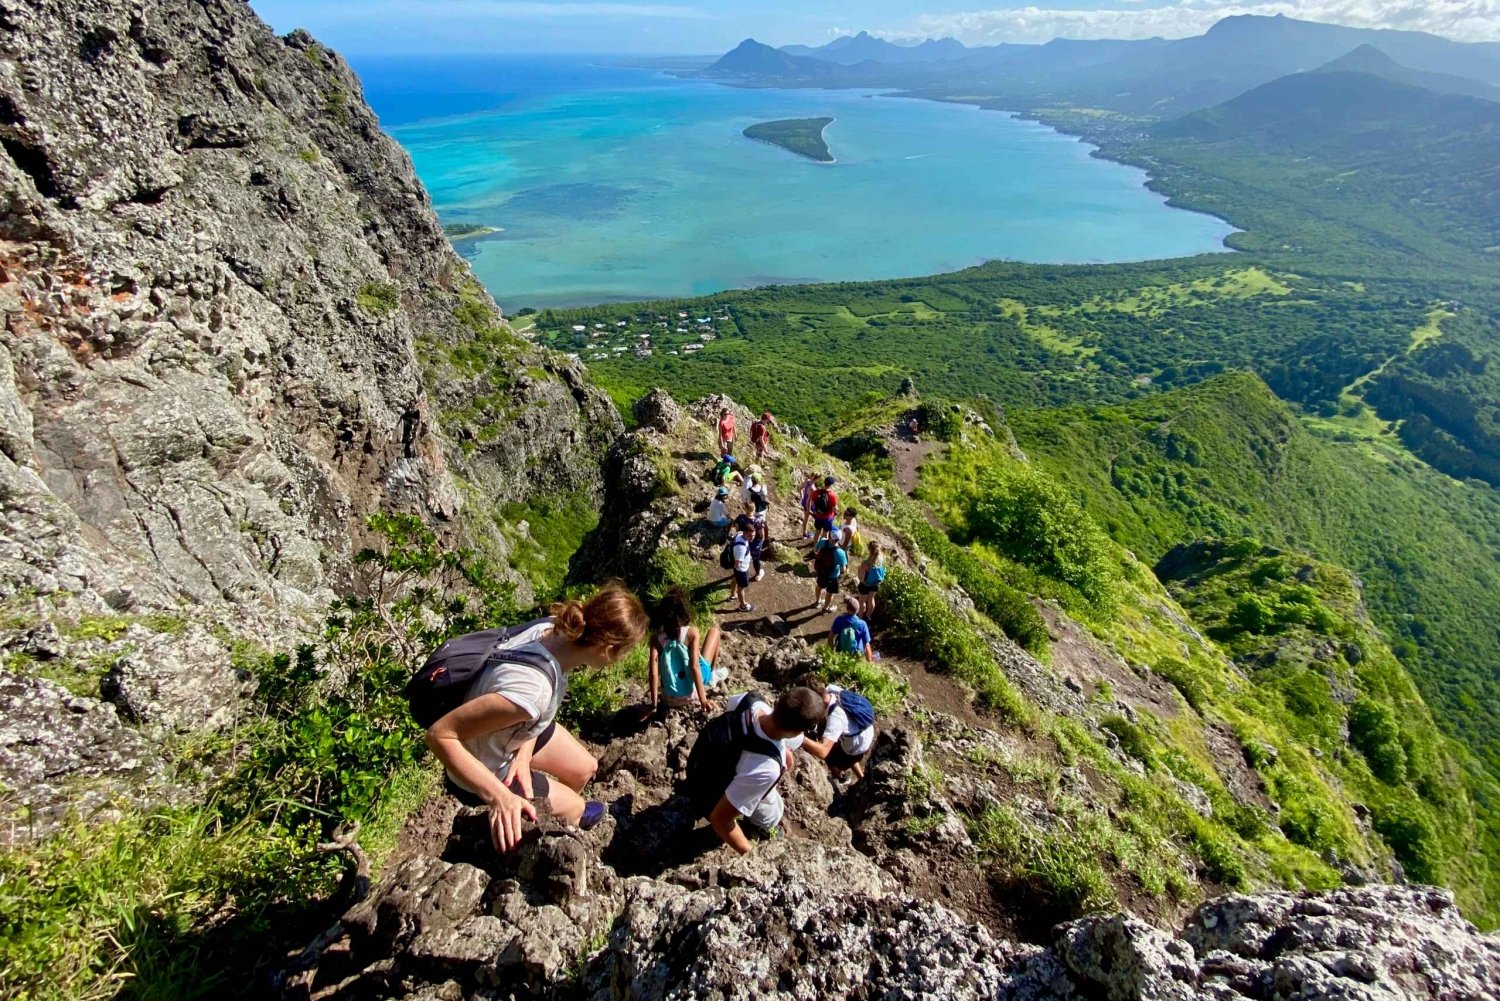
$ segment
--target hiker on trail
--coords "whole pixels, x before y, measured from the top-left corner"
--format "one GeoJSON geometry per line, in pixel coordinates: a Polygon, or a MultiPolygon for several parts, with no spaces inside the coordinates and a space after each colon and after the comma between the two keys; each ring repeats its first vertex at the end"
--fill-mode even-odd
{"type": "Polygon", "coordinates": [[[566,692],[569,673],[580,668],[609,666],[622,660],[645,636],[649,621],[637,597],[620,585],[610,583],[584,602],[573,600],[553,605],[550,616],[518,630],[495,630],[458,637],[438,649],[406,688],[414,718],[426,728],[426,742],[445,768],[447,790],[469,806],[488,806],[492,839],[497,851],[508,851],[521,842],[524,819],[536,820],[532,797],[544,798],[555,816],[588,830],[606,815],[603,803],[584,800],[580,794],[595,772],[598,762],[576,738],[554,722],[566,692]]]}
{"type": "Polygon", "coordinates": [[[721,408],[717,427],[718,431],[719,447],[720,454],[727,454],[731,452],[735,441],[736,431],[735,418],[732,412],[727,408],[721,408]]]}
{"type": "Polygon", "coordinates": [[[910,432],[913,442],[920,442],[920,424],[918,419],[915,415],[910,418],[908,424],[908,428],[910,432]]]}
{"type": "Polygon", "coordinates": [[[767,522],[769,506],[769,492],[763,474],[752,467],[749,484],[747,488],[748,503],[752,514],[752,521],[758,526],[764,527],[767,522]]]}
{"type": "Polygon", "coordinates": [[[854,543],[859,534],[856,508],[851,506],[845,509],[840,533],[842,546],[848,551],[852,552],[854,543]]]}
{"type": "Polygon", "coordinates": [[[876,607],[876,597],[886,575],[886,570],[881,542],[872,540],[869,546],[869,553],[858,569],[859,582],[857,588],[860,604],[860,614],[867,621],[872,618],[876,607]]]}
{"type": "Polygon", "coordinates": [[[706,818],[723,842],[742,855],[751,852],[752,845],[738,822],[742,820],[768,837],[776,837],[785,806],[777,787],[783,776],[795,768],[794,752],[808,736],[821,733],[826,722],[826,710],[822,696],[807,687],[797,687],[786,692],[772,705],[759,693],[744,693],[728,699],[728,711],[708,723],[699,734],[687,761],[686,791],[694,814],[706,818]]]}
{"type": "Polygon", "coordinates": [[[715,497],[710,503],[707,514],[707,521],[715,529],[715,538],[724,538],[724,533],[729,527],[732,521],[728,508],[729,491],[727,487],[721,486],[716,489],[715,497]]]}
{"type": "Polygon", "coordinates": [[[874,708],[864,696],[833,684],[812,687],[823,696],[827,716],[821,739],[807,738],[802,747],[813,755],[824,760],[836,777],[852,770],[856,780],[863,777],[865,761],[872,750],[876,735],[874,708]]]}
{"type": "Polygon", "coordinates": [[[859,616],[860,602],[856,596],[851,595],[844,598],[844,612],[833,620],[829,634],[830,645],[838,652],[854,655],[869,662],[874,662],[877,658],[873,650],[870,629],[865,620],[859,616]]]}
{"type": "Polygon", "coordinates": [[[750,551],[752,560],[753,573],[750,579],[753,582],[761,580],[764,576],[763,558],[769,542],[768,537],[768,528],[766,523],[763,519],[759,521],[752,520],[750,551]]]}
{"type": "Polygon", "coordinates": [[[750,434],[750,441],[755,451],[758,460],[764,461],[770,442],[773,423],[773,418],[770,412],[766,411],[751,425],[750,434]]]}
{"type": "Polygon", "coordinates": [[[839,529],[832,528],[828,537],[816,544],[813,559],[813,566],[816,583],[815,596],[811,607],[817,607],[821,604],[821,611],[828,612],[832,601],[840,592],[842,575],[848,564],[848,552],[839,545],[839,529]]]}
{"type": "Polygon", "coordinates": [[[825,533],[830,534],[836,531],[835,520],[838,509],[838,498],[833,488],[836,482],[834,476],[828,476],[823,479],[822,485],[813,491],[810,498],[810,508],[814,525],[813,544],[815,548],[825,533]]]}
{"type": "Polygon", "coordinates": [[[751,524],[748,516],[740,515],[734,523],[732,538],[721,556],[721,565],[727,564],[725,568],[731,570],[733,577],[730,599],[736,602],[736,611],[744,612],[753,611],[753,606],[747,602],[747,591],[753,563],[751,548],[751,524]]]}
{"type": "Polygon", "coordinates": [[[809,529],[809,522],[812,517],[811,506],[813,493],[818,489],[816,474],[813,470],[808,470],[801,485],[799,495],[799,502],[803,512],[802,529],[802,539],[807,540],[813,538],[809,529]]]}
{"type": "Polygon", "coordinates": [[[680,585],[673,585],[664,595],[655,609],[649,655],[649,705],[644,715],[649,715],[659,703],[675,709],[697,705],[710,713],[718,708],[708,697],[708,690],[722,682],[727,675],[727,669],[715,667],[721,640],[721,628],[716,624],[703,633],[693,623],[693,608],[690,596],[680,585]]]}
{"type": "Polygon", "coordinates": [[[711,474],[711,481],[716,485],[723,485],[725,476],[736,466],[736,460],[732,454],[722,453],[711,474]]]}
{"type": "Polygon", "coordinates": [[[720,485],[724,486],[732,499],[729,503],[743,504],[743,490],[745,479],[733,455],[725,455],[724,460],[728,464],[720,478],[720,485]]]}

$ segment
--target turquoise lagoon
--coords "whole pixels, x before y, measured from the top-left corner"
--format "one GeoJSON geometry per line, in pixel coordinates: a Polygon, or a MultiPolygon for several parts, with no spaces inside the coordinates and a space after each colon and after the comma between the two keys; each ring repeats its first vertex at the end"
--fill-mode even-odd
{"type": "Polygon", "coordinates": [[[1145,260],[1220,250],[1231,227],[1217,218],[1174,208],[1145,188],[1143,171],[1091,157],[1090,147],[1035,123],[966,106],[880,96],[867,91],[741,89],[582,59],[498,58],[442,61],[388,60],[356,64],[383,125],[407,148],[443,222],[493,226],[499,233],[457,244],[480,279],[507,309],[690,295],[756,285],[868,279],[938,273],[998,258],[1054,263],[1145,260]],[[836,118],[825,134],[837,162],[823,165],[741,136],[741,129],[760,120],[817,116],[836,118]]]}

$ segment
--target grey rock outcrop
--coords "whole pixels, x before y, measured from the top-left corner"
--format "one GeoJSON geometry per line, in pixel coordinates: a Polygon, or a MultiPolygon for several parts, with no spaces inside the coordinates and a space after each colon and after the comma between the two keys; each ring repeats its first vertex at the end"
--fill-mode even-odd
{"type": "Polygon", "coordinates": [[[147,805],[163,801],[168,795],[165,764],[161,752],[120,719],[113,706],[94,699],[77,697],[53,682],[0,670],[0,846],[29,840],[52,832],[70,813],[86,819],[115,804],[147,805]]]}
{"type": "Polygon", "coordinates": [[[217,638],[195,623],[179,634],[155,634],[133,626],[120,642],[123,651],[101,683],[102,693],[126,719],[176,732],[219,731],[233,724],[243,710],[247,699],[254,691],[253,679],[232,667],[229,652],[217,638]]]}
{"type": "Polygon", "coordinates": [[[237,0],[46,0],[36,3],[0,3],[0,401],[0,590],[93,592],[123,610],[166,608],[184,602],[236,601],[252,617],[256,607],[314,608],[344,584],[369,511],[399,509],[440,521],[458,516],[463,501],[448,470],[457,463],[484,503],[524,499],[535,492],[597,488],[597,458],[619,420],[576,368],[512,335],[444,236],[404,152],[382,133],[345,62],[301,32],[279,39],[237,0]],[[453,348],[464,343],[487,359],[478,375],[451,363],[453,348]]]}

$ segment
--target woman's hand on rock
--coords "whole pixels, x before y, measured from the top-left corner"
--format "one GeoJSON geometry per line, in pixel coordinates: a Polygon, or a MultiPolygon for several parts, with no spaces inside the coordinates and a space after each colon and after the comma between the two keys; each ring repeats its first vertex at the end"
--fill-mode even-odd
{"type": "Polygon", "coordinates": [[[536,810],[529,800],[522,798],[502,787],[499,797],[489,808],[489,824],[493,844],[498,852],[508,852],[518,845],[524,832],[523,818],[536,822],[537,817],[536,810]]]}

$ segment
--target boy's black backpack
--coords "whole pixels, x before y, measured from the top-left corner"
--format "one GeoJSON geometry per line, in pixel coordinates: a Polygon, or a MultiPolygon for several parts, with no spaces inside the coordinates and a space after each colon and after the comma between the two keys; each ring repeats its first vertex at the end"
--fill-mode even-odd
{"type": "Polygon", "coordinates": [[[486,630],[462,635],[449,640],[432,653],[422,667],[416,671],[403,690],[414,720],[425,730],[463,702],[471,684],[487,666],[502,659],[536,667],[552,678],[551,663],[537,665],[532,655],[522,651],[500,650],[502,644],[546,620],[539,619],[515,626],[486,630]]]}
{"type": "Polygon", "coordinates": [[[734,546],[734,542],[732,539],[722,548],[719,560],[721,568],[725,570],[731,570],[735,568],[734,546]]]}
{"type": "Polygon", "coordinates": [[[750,712],[755,702],[767,702],[767,698],[753,691],[745,695],[737,709],[725,712],[707,723],[700,732],[689,754],[686,769],[687,776],[684,788],[695,816],[707,818],[723,796],[735,775],[741,754],[746,751],[761,754],[776,760],[784,772],[785,766],[779,745],[757,735],[750,723],[750,712]]]}

